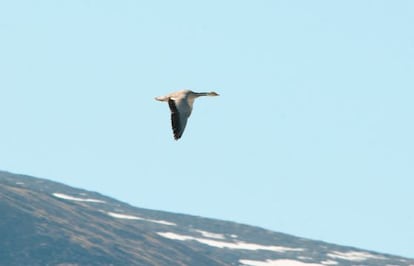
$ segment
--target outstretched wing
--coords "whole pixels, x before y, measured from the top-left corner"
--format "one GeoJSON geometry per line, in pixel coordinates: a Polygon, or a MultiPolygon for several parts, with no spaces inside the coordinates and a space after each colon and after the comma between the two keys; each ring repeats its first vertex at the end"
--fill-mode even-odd
{"type": "Polygon", "coordinates": [[[180,139],[184,131],[187,122],[188,116],[188,112],[183,112],[178,109],[176,103],[173,99],[169,98],[168,101],[169,107],[171,111],[171,120],[174,137],[175,141],[176,140],[180,139]]]}

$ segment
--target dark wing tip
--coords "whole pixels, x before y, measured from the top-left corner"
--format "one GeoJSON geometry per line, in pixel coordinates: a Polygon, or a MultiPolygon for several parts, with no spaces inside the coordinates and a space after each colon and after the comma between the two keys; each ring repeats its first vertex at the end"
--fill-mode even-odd
{"type": "Polygon", "coordinates": [[[182,134],[180,119],[180,115],[174,101],[170,97],[168,101],[168,102],[170,110],[171,110],[171,120],[174,138],[176,140],[180,139],[182,134]]]}

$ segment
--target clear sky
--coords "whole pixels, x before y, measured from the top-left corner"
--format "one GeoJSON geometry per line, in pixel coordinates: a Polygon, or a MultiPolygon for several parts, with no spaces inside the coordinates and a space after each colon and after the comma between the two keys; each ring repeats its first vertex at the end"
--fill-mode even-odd
{"type": "Polygon", "coordinates": [[[4,1],[0,2],[0,169],[47,178],[70,185],[103,193],[139,207],[204,216],[245,223],[299,236],[389,253],[414,257],[414,124],[414,1],[263,1],[186,1],[24,0],[4,1]],[[216,90],[222,96],[198,99],[182,139],[173,141],[168,105],[153,98],[182,88],[198,91],[216,90]]]}

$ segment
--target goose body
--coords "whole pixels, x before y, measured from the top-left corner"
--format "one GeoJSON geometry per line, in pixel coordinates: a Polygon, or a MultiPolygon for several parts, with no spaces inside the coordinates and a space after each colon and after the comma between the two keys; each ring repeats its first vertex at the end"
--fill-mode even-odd
{"type": "Polygon", "coordinates": [[[155,99],[159,101],[168,102],[169,107],[171,112],[171,120],[174,138],[176,140],[180,139],[183,133],[187,123],[187,121],[192,111],[194,100],[199,97],[204,96],[218,96],[217,92],[194,92],[190,90],[180,90],[169,94],[164,96],[155,97],[155,99]]]}

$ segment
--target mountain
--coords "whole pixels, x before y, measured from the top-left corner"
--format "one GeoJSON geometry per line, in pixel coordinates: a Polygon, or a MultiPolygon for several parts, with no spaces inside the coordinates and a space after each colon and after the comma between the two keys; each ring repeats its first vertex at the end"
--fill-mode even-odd
{"type": "Polygon", "coordinates": [[[94,192],[74,188],[47,180],[0,171],[0,265],[28,265],[32,266],[57,265],[61,266],[94,265],[191,265],[199,266],[212,265],[297,266],[356,265],[401,265],[414,266],[414,260],[385,254],[311,240],[271,231],[256,227],[235,223],[180,214],[138,208],[94,192]]]}

